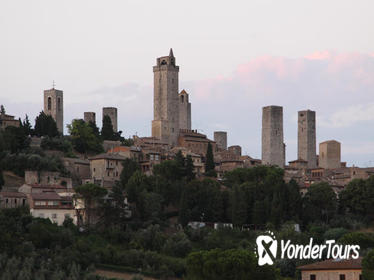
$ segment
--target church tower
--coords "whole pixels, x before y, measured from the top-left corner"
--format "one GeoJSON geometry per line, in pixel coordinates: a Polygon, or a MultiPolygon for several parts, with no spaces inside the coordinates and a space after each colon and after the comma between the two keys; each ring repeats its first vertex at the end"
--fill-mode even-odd
{"type": "Polygon", "coordinates": [[[58,90],[53,87],[53,88],[48,90],[44,90],[44,113],[48,115],[51,115],[52,117],[55,121],[56,122],[58,131],[63,134],[63,91],[59,90],[58,90]]]}
{"type": "Polygon", "coordinates": [[[153,67],[154,77],[154,118],[152,122],[152,136],[157,138],[164,142],[168,143],[171,145],[176,145],[178,140],[179,132],[179,107],[178,84],[179,66],[176,66],[176,61],[171,48],[170,51],[169,56],[166,56],[157,58],[157,65],[153,67]]]}

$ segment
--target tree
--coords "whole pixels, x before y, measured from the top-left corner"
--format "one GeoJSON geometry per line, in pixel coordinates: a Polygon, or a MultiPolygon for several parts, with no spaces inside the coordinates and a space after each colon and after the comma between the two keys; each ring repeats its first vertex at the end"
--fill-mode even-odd
{"type": "Polygon", "coordinates": [[[87,123],[82,120],[78,119],[79,120],[73,120],[72,124],[68,125],[68,130],[71,136],[73,145],[76,150],[81,153],[91,153],[89,152],[97,153],[102,152],[103,148],[101,144],[100,139],[96,137],[91,127],[87,123]]]}
{"type": "Polygon", "coordinates": [[[22,126],[24,130],[26,135],[32,135],[33,133],[32,127],[27,114],[26,114],[25,118],[22,123],[22,126]]]}
{"type": "Polygon", "coordinates": [[[205,172],[208,174],[215,175],[214,173],[215,166],[213,152],[212,146],[210,142],[209,141],[206,154],[205,165],[205,172]]]}
{"type": "Polygon", "coordinates": [[[78,199],[76,200],[82,199],[84,204],[84,209],[86,221],[85,222],[86,226],[89,227],[92,223],[93,218],[92,217],[94,210],[98,205],[98,204],[103,197],[107,194],[107,190],[104,188],[97,185],[88,183],[77,187],[75,189],[76,194],[77,194],[75,198],[78,199]]]}
{"type": "Polygon", "coordinates": [[[35,121],[34,134],[39,137],[44,136],[54,137],[59,135],[60,133],[58,132],[57,125],[55,121],[52,116],[48,115],[46,115],[43,110],[36,118],[35,121]]]}
{"type": "Polygon", "coordinates": [[[194,164],[191,155],[187,155],[185,163],[185,172],[187,180],[190,181],[194,179],[195,177],[194,168],[194,164]]]}
{"type": "Polygon", "coordinates": [[[6,150],[8,150],[12,153],[18,153],[23,150],[28,148],[30,144],[30,140],[26,134],[25,133],[24,129],[21,127],[7,126],[2,133],[3,142],[5,151],[6,150]]]}
{"type": "Polygon", "coordinates": [[[320,221],[328,223],[329,221],[334,215],[337,209],[337,201],[336,194],[328,184],[329,183],[322,183],[314,184],[309,187],[308,191],[305,195],[303,199],[303,207],[304,221],[320,221]]]}
{"type": "Polygon", "coordinates": [[[363,258],[362,262],[363,272],[363,279],[367,279],[370,280],[374,279],[374,249],[373,249],[363,258]]]}
{"type": "Polygon", "coordinates": [[[132,159],[128,158],[126,158],[122,163],[123,168],[121,173],[120,176],[120,181],[122,186],[125,187],[131,177],[135,172],[140,170],[140,167],[138,162],[132,159]]]}
{"type": "Polygon", "coordinates": [[[0,114],[4,115],[5,113],[6,115],[6,111],[4,106],[2,104],[0,107],[0,114]]]}
{"type": "Polygon", "coordinates": [[[99,129],[96,124],[95,122],[89,121],[88,126],[89,124],[89,128],[90,126],[95,136],[98,138],[100,137],[100,133],[99,129]]]}
{"type": "Polygon", "coordinates": [[[112,123],[111,119],[108,115],[104,115],[103,120],[102,128],[101,132],[101,136],[103,140],[114,140],[114,132],[112,123]]]}

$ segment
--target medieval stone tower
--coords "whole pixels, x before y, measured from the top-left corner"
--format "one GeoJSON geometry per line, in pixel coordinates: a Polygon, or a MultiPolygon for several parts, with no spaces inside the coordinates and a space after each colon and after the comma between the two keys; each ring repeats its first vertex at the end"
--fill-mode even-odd
{"type": "Polygon", "coordinates": [[[48,115],[51,115],[56,122],[58,131],[63,134],[63,91],[59,90],[58,90],[53,87],[53,88],[48,90],[44,90],[44,113],[48,115]]]}
{"type": "Polygon", "coordinates": [[[316,143],[316,116],[315,111],[306,110],[304,111],[299,111],[298,114],[298,159],[301,159],[307,161],[307,168],[317,168],[316,143]]]}
{"type": "Polygon", "coordinates": [[[105,114],[106,115],[110,117],[112,123],[113,129],[114,132],[118,132],[117,119],[117,108],[113,107],[103,107],[102,119],[104,119],[105,114]]]}
{"type": "Polygon", "coordinates": [[[328,140],[330,141],[326,141],[319,144],[319,167],[327,169],[333,169],[341,167],[341,143],[335,140],[328,140]]]}
{"type": "Polygon", "coordinates": [[[91,122],[95,124],[96,124],[96,113],[94,112],[84,112],[84,121],[87,123],[91,122]]]}
{"type": "Polygon", "coordinates": [[[176,145],[178,140],[180,123],[179,122],[179,105],[178,84],[179,66],[176,66],[176,61],[171,48],[168,56],[157,58],[157,65],[153,67],[154,77],[154,118],[152,122],[152,136],[172,145],[176,145]]]}
{"type": "Polygon", "coordinates": [[[276,165],[283,168],[285,163],[285,147],[283,135],[283,108],[280,106],[269,106],[263,107],[262,118],[262,164],[269,165],[276,165]]]}
{"type": "Polygon", "coordinates": [[[223,150],[227,150],[227,132],[223,131],[215,131],[214,134],[214,140],[216,143],[218,148],[223,150]]]}
{"type": "Polygon", "coordinates": [[[186,129],[191,130],[191,104],[189,101],[189,94],[184,90],[182,90],[179,94],[179,128],[182,129],[186,129]]]}

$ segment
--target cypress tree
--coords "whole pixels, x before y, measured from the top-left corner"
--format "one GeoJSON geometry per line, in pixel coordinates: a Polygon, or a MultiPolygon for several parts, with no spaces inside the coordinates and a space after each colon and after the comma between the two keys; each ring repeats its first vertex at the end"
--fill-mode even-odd
{"type": "Polygon", "coordinates": [[[214,171],[215,167],[214,160],[213,151],[211,143],[208,143],[207,151],[206,156],[205,168],[205,172],[207,173],[211,171],[214,171]]]}

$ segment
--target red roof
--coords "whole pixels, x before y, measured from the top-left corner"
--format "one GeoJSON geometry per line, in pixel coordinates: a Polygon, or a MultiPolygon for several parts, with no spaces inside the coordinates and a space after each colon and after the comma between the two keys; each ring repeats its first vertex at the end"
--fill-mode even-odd
{"type": "Polygon", "coordinates": [[[33,200],[61,200],[61,198],[57,193],[53,192],[46,192],[42,193],[32,193],[31,196],[33,200]]]}
{"type": "Polygon", "coordinates": [[[299,266],[298,269],[303,271],[314,270],[345,270],[358,269],[362,269],[361,262],[362,262],[362,258],[357,258],[359,259],[331,259],[302,266],[299,266]]]}

